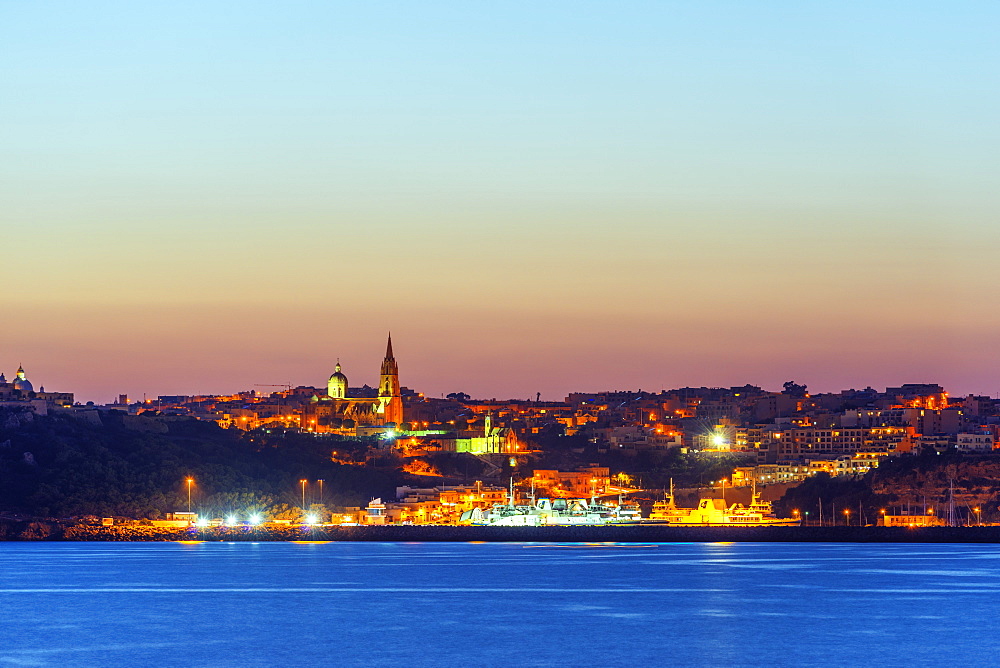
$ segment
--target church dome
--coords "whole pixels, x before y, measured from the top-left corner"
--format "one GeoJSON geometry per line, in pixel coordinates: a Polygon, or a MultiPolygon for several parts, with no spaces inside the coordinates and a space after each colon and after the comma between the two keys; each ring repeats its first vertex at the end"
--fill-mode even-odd
{"type": "Polygon", "coordinates": [[[16,376],[12,384],[14,389],[23,392],[33,392],[33,386],[30,381],[27,380],[23,367],[19,367],[16,376]]]}
{"type": "Polygon", "coordinates": [[[328,395],[333,398],[338,399],[346,398],[348,389],[348,379],[342,372],[340,364],[338,360],[334,373],[330,377],[328,383],[328,395]]]}

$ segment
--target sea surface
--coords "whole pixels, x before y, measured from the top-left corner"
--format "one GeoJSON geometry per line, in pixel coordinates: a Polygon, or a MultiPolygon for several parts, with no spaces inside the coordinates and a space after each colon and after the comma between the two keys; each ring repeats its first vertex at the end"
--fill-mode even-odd
{"type": "Polygon", "coordinates": [[[1000,546],[951,544],[803,544],[759,543],[672,544],[356,543],[0,543],[0,666],[471,666],[762,666],[1000,666],[1000,546]]]}

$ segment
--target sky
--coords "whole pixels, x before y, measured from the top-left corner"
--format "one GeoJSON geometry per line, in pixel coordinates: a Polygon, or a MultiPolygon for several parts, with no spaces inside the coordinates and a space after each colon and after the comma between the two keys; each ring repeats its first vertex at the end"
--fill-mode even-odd
{"type": "Polygon", "coordinates": [[[9,380],[20,363],[37,386],[100,402],[128,395],[225,393],[287,383],[323,386],[339,358],[352,385],[375,384],[390,329],[403,385],[432,396],[461,390],[477,397],[562,399],[568,392],[755,384],[774,390],[792,378],[814,392],[936,381],[955,394],[1000,392],[1000,186],[998,3],[990,2],[354,2],[0,2],[0,368],[9,380]]]}

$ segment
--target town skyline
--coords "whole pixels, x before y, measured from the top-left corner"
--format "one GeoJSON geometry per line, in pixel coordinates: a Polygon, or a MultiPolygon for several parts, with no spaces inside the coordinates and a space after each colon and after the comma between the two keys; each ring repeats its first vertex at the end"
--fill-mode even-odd
{"type": "MultiPolygon", "coordinates": [[[[744,378],[722,383],[692,382],[629,387],[620,385],[614,386],[594,381],[588,386],[567,386],[563,392],[523,391],[519,394],[503,394],[492,391],[489,385],[478,385],[459,379],[451,386],[431,392],[416,378],[400,383],[404,389],[422,395],[442,398],[451,393],[463,393],[475,400],[531,400],[537,397],[542,401],[560,402],[572,393],[641,393],[656,394],[686,388],[708,388],[723,389],[753,386],[769,392],[781,392],[785,383],[794,383],[807,387],[810,394],[833,394],[854,390],[875,389],[918,384],[940,384],[952,397],[981,396],[1000,398],[1000,392],[980,391],[966,391],[961,387],[950,386],[933,377],[905,377],[901,380],[889,379],[882,383],[863,380],[839,386],[823,386],[811,383],[808,378],[799,374],[780,381],[762,382],[753,378],[744,378]],[[480,386],[480,391],[469,391],[480,386]]],[[[271,378],[276,382],[244,384],[240,386],[222,383],[222,389],[204,390],[197,384],[175,386],[168,391],[149,391],[104,390],[100,395],[83,390],[47,384],[50,391],[74,393],[77,403],[111,404],[124,394],[131,402],[152,401],[159,396],[225,396],[251,391],[263,396],[286,389],[310,387],[324,392],[330,374],[342,371],[352,379],[351,387],[377,389],[379,385],[378,374],[372,371],[371,364],[351,365],[348,361],[338,356],[327,371],[319,370],[299,383],[289,379],[271,378]]],[[[46,387],[46,377],[38,376],[29,365],[30,377],[37,389],[46,387]]],[[[0,374],[13,380],[19,372],[25,372],[24,365],[19,363],[17,372],[0,369],[0,374]]],[[[138,387],[133,383],[125,382],[119,387],[138,387]]],[[[403,377],[405,381],[408,365],[404,360],[403,377]]]]}

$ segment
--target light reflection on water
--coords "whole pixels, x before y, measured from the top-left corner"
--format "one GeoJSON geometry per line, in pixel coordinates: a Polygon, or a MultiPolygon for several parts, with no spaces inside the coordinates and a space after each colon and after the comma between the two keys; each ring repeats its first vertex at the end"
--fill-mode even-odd
{"type": "Polygon", "coordinates": [[[467,663],[488,666],[727,666],[994,665],[1000,640],[975,629],[988,628],[996,611],[1000,574],[994,545],[730,544],[616,544],[352,543],[308,544],[198,543],[0,543],[0,666],[130,665],[227,666],[317,665],[420,667],[467,663]]]}

